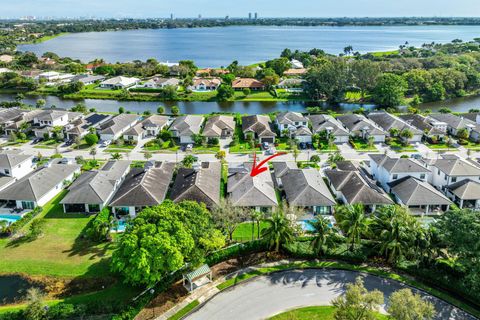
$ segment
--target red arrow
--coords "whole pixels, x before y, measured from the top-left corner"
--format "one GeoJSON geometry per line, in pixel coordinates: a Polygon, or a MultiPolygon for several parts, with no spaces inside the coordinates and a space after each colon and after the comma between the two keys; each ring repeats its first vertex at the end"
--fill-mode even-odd
{"type": "Polygon", "coordinates": [[[253,164],[250,175],[252,177],[254,177],[259,174],[269,169],[266,167],[262,167],[263,165],[272,159],[278,156],[280,156],[286,154],[286,152],[280,152],[272,155],[268,157],[262,161],[257,165],[256,162],[256,152],[254,152],[254,157],[253,164]]]}

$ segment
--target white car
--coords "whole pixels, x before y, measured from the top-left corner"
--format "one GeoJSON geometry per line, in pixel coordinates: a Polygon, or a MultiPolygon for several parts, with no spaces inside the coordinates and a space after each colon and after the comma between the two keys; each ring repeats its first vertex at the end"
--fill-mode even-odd
{"type": "Polygon", "coordinates": [[[105,140],[107,141],[103,141],[102,146],[102,147],[106,147],[111,144],[111,140],[105,140]]]}

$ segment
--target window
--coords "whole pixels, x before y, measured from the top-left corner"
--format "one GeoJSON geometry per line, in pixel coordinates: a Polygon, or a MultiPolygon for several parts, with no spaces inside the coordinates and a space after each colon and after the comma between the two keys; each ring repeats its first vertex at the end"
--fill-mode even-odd
{"type": "Polygon", "coordinates": [[[425,179],[425,174],[421,174],[420,177],[420,179],[423,179],[421,180],[425,179]]]}
{"type": "Polygon", "coordinates": [[[35,206],[34,202],[30,201],[21,201],[21,205],[23,209],[34,209],[35,207],[35,206]]]}
{"type": "Polygon", "coordinates": [[[89,212],[99,212],[100,210],[100,205],[98,204],[89,204],[88,207],[89,212]]]}
{"type": "Polygon", "coordinates": [[[440,174],[440,170],[438,168],[437,173],[439,176],[440,174]]]}
{"type": "Polygon", "coordinates": [[[10,175],[10,170],[8,169],[4,169],[4,172],[6,175],[10,175]]]}
{"type": "Polygon", "coordinates": [[[399,179],[398,178],[398,174],[394,174],[393,176],[393,180],[399,179]]]}
{"type": "Polygon", "coordinates": [[[445,175],[444,178],[445,181],[447,181],[447,175],[445,175]]]}
{"type": "Polygon", "coordinates": [[[457,182],[457,177],[452,177],[451,182],[453,183],[457,182]]]}
{"type": "Polygon", "coordinates": [[[317,214],[323,215],[327,215],[331,213],[330,207],[326,206],[316,206],[314,212],[317,214]]]}

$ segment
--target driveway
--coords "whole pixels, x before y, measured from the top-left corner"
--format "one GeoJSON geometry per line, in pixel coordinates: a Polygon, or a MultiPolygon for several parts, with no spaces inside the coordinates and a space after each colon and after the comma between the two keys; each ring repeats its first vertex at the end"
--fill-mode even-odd
{"type": "MultiPolygon", "coordinates": [[[[226,290],[215,296],[199,309],[184,319],[197,320],[210,320],[221,319],[238,320],[265,319],[289,309],[317,305],[329,305],[331,300],[345,292],[346,284],[354,282],[356,277],[363,275],[365,287],[370,290],[378,289],[384,293],[386,302],[392,292],[407,287],[399,282],[370,275],[355,272],[338,270],[306,269],[279,272],[257,278],[226,290]]],[[[437,312],[436,319],[448,319],[471,320],[475,318],[441,300],[414,289],[434,304],[437,312]]]]}

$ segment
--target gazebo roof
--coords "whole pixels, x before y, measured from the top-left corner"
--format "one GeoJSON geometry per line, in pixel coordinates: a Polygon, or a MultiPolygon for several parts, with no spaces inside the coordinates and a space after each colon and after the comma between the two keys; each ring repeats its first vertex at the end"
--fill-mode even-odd
{"type": "Polygon", "coordinates": [[[190,282],[194,281],[196,278],[209,274],[211,271],[208,265],[206,263],[195,270],[190,272],[186,274],[184,274],[184,278],[190,282]]]}

